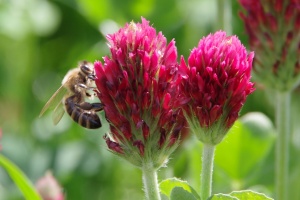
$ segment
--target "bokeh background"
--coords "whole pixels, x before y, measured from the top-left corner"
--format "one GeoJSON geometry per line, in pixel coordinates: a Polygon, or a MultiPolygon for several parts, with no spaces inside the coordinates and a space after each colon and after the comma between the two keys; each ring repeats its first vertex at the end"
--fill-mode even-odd
{"type": "MultiPolygon", "coordinates": [[[[74,200],[90,199],[95,200],[105,199],[116,200],[143,199],[141,171],[107,151],[103,136],[109,129],[101,112],[103,127],[98,130],[87,130],[72,122],[66,114],[57,126],[52,125],[51,112],[47,112],[42,118],[37,118],[43,106],[60,85],[61,81],[68,70],[77,66],[78,61],[83,60],[91,61],[100,60],[109,53],[105,38],[105,34],[115,32],[118,28],[131,21],[140,22],[143,15],[158,31],[162,31],[169,41],[174,38],[178,49],[178,54],[187,57],[192,49],[203,36],[224,28],[228,33],[237,35],[245,46],[249,47],[243,24],[238,15],[241,10],[236,0],[219,1],[215,0],[135,0],[129,1],[115,0],[0,0],[0,127],[3,133],[1,153],[18,165],[30,179],[34,183],[50,169],[62,186],[67,199],[74,200]]],[[[241,113],[242,119],[239,123],[242,128],[236,125],[216,151],[213,192],[229,192],[233,190],[254,189],[273,196],[274,162],[274,140],[276,135],[273,129],[273,94],[264,90],[263,86],[256,82],[257,90],[249,97],[241,113]]],[[[176,176],[189,182],[197,190],[200,184],[201,144],[191,135],[182,144],[172,156],[167,167],[159,170],[159,180],[176,176]]],[[[295,90],[292,101],[292,115],[293,131],[290,163],[291,179],[290,188],[293,199],[300,199],[300,125],[299,120],[300,114],[300,89],[295,90]]],[[[0,168],[0,200],[16,200],[23,199],[21,194],[4,170],[0,168]]]]}

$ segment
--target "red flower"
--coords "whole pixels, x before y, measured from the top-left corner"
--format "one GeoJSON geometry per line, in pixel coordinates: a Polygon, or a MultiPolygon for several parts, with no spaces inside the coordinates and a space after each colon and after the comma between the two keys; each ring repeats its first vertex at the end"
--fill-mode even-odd
{"type": "Polygon", "coordinates": [[[283,91],[291,90],[298,85],[300,77],[300,39],[299,35],[300,27],[300,0],[278,0],[274,1],[252,0],[238,0],[246,12],[239,14],[244,22],[246,30],[249,36],[250,44],[251,49],[255,51],[256,55],[254,69],[254,77],[260,82],[268,87],[283,91]]]}
{"type": "Polygon", "coordinates": [[[187,66],[183,59],[181,61],[180,70],[185,76],[182,82],[182,94],[179,100],[183,106],[185,114],[191,130],[196,134],[201,141],[205,143],[216,144],[220,142],[228,130],[233,124],[238,117],[238,114],[246,99],[247,95],[254,91],[253,85],[250,81],[250,76],[254,54],[252,51],[249,55],[245,48],[240,42],[236,36],[226,36],[226,32],[220,31],[209,35],[200,40],[198,47],[193,49],[189,57],[187,66]]]}
{"type": "Polygon", "coordinates": [[[177,82],[172,81],[177,77],[177,50],[173,39],[168,45],[166,39],[160,31],[157,35],[155,28],[149,26],[149,22],[142,18],[142,23],[133,23],[127,24],[116,33],[107,36],[111,53],[111,57],[104,57],[104,64],[96,60],[94,65],[97,78],[95,82],[99,92],[98,97],[105,106],[104,109],[107,120],[109,122],[111,134],[105,137],[108,147],[117,154],[126,158],[135,165],[140,166],[146,159],[155,160],[154,164],[157,168],[164,162],[167,157],[175,148],[179,141],[181,128],[183,127],[184,121],[182,114],[177,110],[173,109],[174,105],[174,98],[178,93],[177,82]]]}

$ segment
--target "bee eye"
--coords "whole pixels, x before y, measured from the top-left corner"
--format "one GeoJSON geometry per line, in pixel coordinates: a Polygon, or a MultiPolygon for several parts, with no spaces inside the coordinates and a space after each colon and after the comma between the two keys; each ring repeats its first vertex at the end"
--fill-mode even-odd
{"type": "Polygon", "coordinates": [[[80,68],[82,72],[86,74],[89,74],[93,71],[87,66],[89,65],[83,64],[85,65],[81,65],[80,68]]]}

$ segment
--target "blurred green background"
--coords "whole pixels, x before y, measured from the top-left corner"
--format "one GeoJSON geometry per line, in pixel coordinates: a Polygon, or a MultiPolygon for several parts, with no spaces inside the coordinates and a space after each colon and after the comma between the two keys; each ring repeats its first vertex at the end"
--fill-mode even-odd
{"type": "MultiPolygon", "coordinates": [[[[242,22],[237,15],[240,10],[237,1],[221,1],[227,5],[217,6],[218,0],[134,0],[130,1],[118,0],[51,0],[0,0],[0,127],[3,133],[1,153],[18,165],[30,179],[34,182],[50,169],[61,184],[68,199],[75,200],[91,199],[96,200],[104,199],[115,200],[143,199],[141,171],[107,151],[102,135],[109,130],[102,113],[103,128],[96,130],[87,130],[72,122],[66,114],[57,126],[52,125],[51,112],[47,112],[42,118],[38,118],[41,108],[60,85],[65,73],[71,68],[75,67],[80,60],[96,61],[109,53],[104,35],[115,31],[129,21],[140,22],[141,16],[145,17],[158,31],[162,31],[169,41],[175,37],[179,55],[188,56],[190,51],[203,36],[223,28],[230,34],[236,34],[244,44],[248,46],[242,22]]],[[[229,192],[233,190],[247,189],[251,188],[273,196],[274,162],[274,140],[276,136],[273,129],[273,94],[267,92],[257,83],[257,89],[248,99],[242,111],[243,118],[234,127],[228,136],[216,150],[213,192],[229,192]],[[255,111],[260,113],[250,113],[255,111]]],[[[175,176],[187,181],[198,190],[200,184],[201,144],[191,135],[172,156],[167,168],[159,170],[159,180],[175,176]]],[[[299,103],[300,93],[299,89],[294,92],[292,105],[293,132],[290,165],[291,171],[290,188],[293,199],[300,199],[300,160],[300,128],[299,119],[300,107],[299,103]]],[[[23,199],[21,194],[3,169],[0,168],[0,200],[16,200],[23,199]]]]}

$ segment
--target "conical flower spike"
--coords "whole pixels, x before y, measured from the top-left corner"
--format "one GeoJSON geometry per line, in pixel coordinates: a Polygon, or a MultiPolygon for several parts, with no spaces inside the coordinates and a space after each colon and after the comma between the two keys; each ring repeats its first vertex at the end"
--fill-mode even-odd
{"type": "Polygon", "coordinates": [[[110,126],[110,134],[105,137],[108,148],[116,154],[124,158],[139,167],[151,163],[152,167],[157,169],[167,161],[168,156],[172,153],[179,143],[181,135],[181,130],[184,125],[185,121],[180,111],[174,108],[174,99],[178,94],[178,82],[174,81],[177,77],[177,50],[173,40],[168,44],[161,32],[157,33],[153,27],[149,26],[149,22],[142,18],[142,23],[136,23],[132,22],[127,24],[116,33],[107,36],[111,53],[111,57],[104,57],[104,64],[97,60],[94,64],[97,78],[96,85],[99,91],[98,97],[104,105],[105,114],[110,126]]]}
{"type": "Polygon", "coordinates": [[[183,104],[184,112],[190,127],[191,131],[195,133],[199,140],[205,143],[214,145],[220,142],[236,120],[241,109],[246,100],[247,96],[254,91],[253,84],[250,80],[250,76],[254,54],[252,51],[249,55],[245,48],[241,43],[236,36],[226,36],[226,32],[220,31],[201,39],[198,46],[192,50],[188,60],[188,66],[182,58],[180,66],[181,73],[185,75],[181,86],[182,94],[179,102],[189,102],[183,104]]]}

